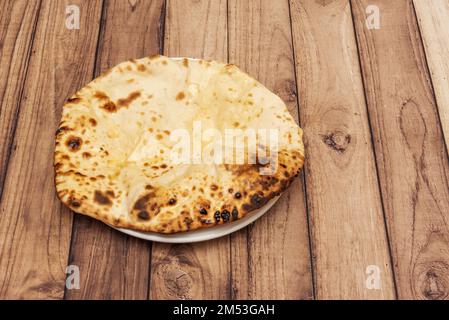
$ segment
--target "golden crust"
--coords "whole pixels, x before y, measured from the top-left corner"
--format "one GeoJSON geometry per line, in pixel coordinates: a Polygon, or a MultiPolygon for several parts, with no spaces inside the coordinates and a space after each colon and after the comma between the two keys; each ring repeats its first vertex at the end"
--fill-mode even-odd
{"type": "Polygon", "coordinates": [[[71,97],[63,107],[63,114],[59,128],[56,133],[55,157],[54,161],[56,190],[60,200],[74,211],[95,218],[112,226],[148,232],[170,233],[200,229],[234,221],[261,207],[286,189],[302,168],[304,161],[304,151],[302,141],[302,131],[296,124],[281,100],[267,89],[233,66],[204,60],[187,63],[183,60],[172,60],[162,56],[124,62],[96,79],[71,97]],[[217,111],[220,124],[266,127],[280,127],[281,131],[278,159],[278,170],[269,175],[260,175],[262,164],[185,166],[174,165],[167,160],[169,131],[181,127],[188,128],[192,119],[205,118],[204,104],[217,111]],[[188,86],[179,88],[180,84],[197,76],[198,83],[206,83],[203,96],[194,100],[188,86]],[[250,82],[251,88],[244,91],[250,98],[242,102],[241,92],[232,104],[226,104],[227,100],[233,99],[234,90],[239,90],[250,82]],[[224,90],[212,81],[216,77],[231,77],[225,81],[231,92],[217,98],[224,90]],[[160,96],[160,82],[165,82],[164,92],[171,92],[170,100],[165,96],[160,96]],[[207,71],[211,75],[206,79],[201,78],[207,71]],[[177,82],[177,73],[182,81],[177,82]]]}

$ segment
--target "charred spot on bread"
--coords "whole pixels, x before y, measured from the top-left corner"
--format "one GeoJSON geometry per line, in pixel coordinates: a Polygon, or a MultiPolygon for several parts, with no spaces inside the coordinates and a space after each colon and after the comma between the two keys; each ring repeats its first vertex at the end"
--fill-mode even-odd
{"type": "Polygon", "coordinates": [[[221,217],[223,221],[224,222],[228,222],[230,217],[230,212],[228,210],[224,209],[221,213],[221,217]]]}
{"type": "Polygon", "coordinates": [[[145,221],[150,219],[150,213],[149,215],[148,211],[142,210],[143,211],[139,211],[138,216],[139,219],[141,220],[145,220],[145,221]]]}
{"type": "Polygon", "coordinates": [[[117,111],[117,107],[114,102],[110,101],[107,101],[106,103],[99,107],[107,111],[108,112],[115,112],[117,111]]]}
{"type": "Polygon", "coordinates": [[[114,198],[115,196],[115,195],[114,191],[110,190],[107,190],[106,193],[107,196],[114,198]]]}
{"type": "Polygon", "coordinates": [[[117,106],[121,108],[122,107],[127,107],[136,99],[141,96],[141,93],[138,91],[133,91],[135,92],[131,92],[126,98],[122,98],[117,101],[117,106]]]}
{"type": "Polygon", "coordinates": [[[77,199],[73,197],[69,197],[68,201],[68,205],[74,208],[77,208],[81,206],[81,202],[77,199]]]}
{"type": "Polygon", "coordinates": [[[83,154],[82,154],[84,159],[88,159],[92,157],[92,155],[88,152],[83,152],[83,154]]]}
{"type": "Polygon", "coordinates": [[[80,98],[75,96],[76,97],[72,97],[68,99],[67,100],[68,103],[78,103],[82,100],[80,98]]]}
{"type": "Polygon", "coordinates": [[[112,202],[107,195],[104,194],[100,191],[96,190],[94,193],[94,201],[99,204],[104,206],[108,206],[112,205],[112,202]]]}
{"type": "Polygon", "coordinates": [[[64,132],[72,130],[72,129],[67,126],[63,126],[59,127],[56,131],[55,134],[56,137],[63,133],[64,132]]]}
{"type": "Polygon", "coordinates": [[[78,151],[81,147],[82,143],[82,139],[80,137],[74,136],[70,136],[66,141],[66,146],[68,147],[69,151],[74,152],[78,151]]]}
{"type": "Polygon", "coordinates": [[[237,208],[234,207],[231,213],[232,215],[233,220],[237,220],[238,218],[238,212],[237,208]]]}
{"type": "Polygon", "coordinates": [[[97,91],[94,93],[94,97],[97,99],[102,100],[110,100],[109,96],[105,93],[102,91],[97,91]]]}
{"type": "Polygon", "coordinates": [[[147,204],[150,200],[153,195],[154,197],[154,193],[149,193],[139,198],[135,203],[133,207],[136,210],[143,210],[145,209],[147,204]]]}
{"type": "Polygon", "coordinates": [[[176,97],[177,102],[178,101],[184,99],[185,95],[186,94],[182,91],[178,93],[176,97]]]}

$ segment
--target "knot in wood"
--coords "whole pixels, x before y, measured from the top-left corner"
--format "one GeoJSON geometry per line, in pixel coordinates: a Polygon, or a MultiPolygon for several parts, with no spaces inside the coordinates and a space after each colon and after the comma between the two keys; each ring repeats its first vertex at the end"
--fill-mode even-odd
{"type": "Polygon", "coordinates": [[[336,132],[332,132],[322,135],[322,141],[330,148],[338,152],[339,153],[344,153],[347,149],[351,141],[351,137],[349,134],[339,131],[334,131],[336,132]]]}

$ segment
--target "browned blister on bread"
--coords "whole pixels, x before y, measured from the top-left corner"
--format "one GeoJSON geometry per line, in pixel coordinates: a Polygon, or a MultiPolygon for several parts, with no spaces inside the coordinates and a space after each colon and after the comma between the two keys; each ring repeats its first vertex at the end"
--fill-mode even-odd
{"type": "MultiPolygon", "coordinates": [[[[233,65],[203,60],[171,59],[161,55],[121,63],[82,88],[65,103],[60,125],[57,131],[54,163],[56,190],[61,201],[76,212],[87,215],[113,226],[151,232],[172,233],[203,228],[234,221],[261,207],[286,189],[303,166],[304,160],[302,132],[279,97],[233,65]],[[172,159],[180,140],[174,133],[185,132],[192,139],[188,145],[193,149],[196,126],[199,122],[202,131],[216,134],[200,137],[201,150],[208,150],[212,137],[225,137],[228,129],[234,129],[235,139],[245,142],[243,148],[232,147],[234,154],[243,153],[243,163],[230,161],[216,162],[178,162],[172,159]],[[268,158],[268,140],[246,134],[248,130],[253,132],[277,130],[277,159],[268,158]],[[256,146],[255,151],[248,146],[249,141],[256,146]]],[[[230,145],[225,145],[221,149],[225,155],[230,145]]]]}

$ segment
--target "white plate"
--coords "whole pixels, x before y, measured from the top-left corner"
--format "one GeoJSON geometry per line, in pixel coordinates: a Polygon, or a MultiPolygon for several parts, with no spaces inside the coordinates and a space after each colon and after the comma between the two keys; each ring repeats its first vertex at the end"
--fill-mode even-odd
{"type": "Polygon", "coordinates": [[[269,210],[279,198],[279,196],[272,199],[266,204],[262,208],[258,209],[242,218],[234,222],[232,222],[197,230],[170,234],[163,234],[151,232],[142,232],[121,228],[114,228],[119,231],[134,237],[157,242],[170,243],[188,243],[204,241],[218,238],[239,230],[245,227],[259,218],[269,210]]]}

